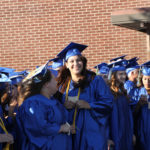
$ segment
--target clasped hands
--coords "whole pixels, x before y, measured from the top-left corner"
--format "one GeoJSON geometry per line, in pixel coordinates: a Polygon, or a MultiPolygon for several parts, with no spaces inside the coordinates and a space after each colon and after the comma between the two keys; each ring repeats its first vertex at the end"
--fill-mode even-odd
{"type": "Polygon", "coordinates": [[[71,126],[67,121],[66,123],[61,125],[60,128],[59,133],[67,133],[69,136],[71,132],[72,134],[75,130],[75,128],[72,124],[71,126]]]}
{"type": "Polygon", "coordinates": [[[90,109],[91,108],[88,102],[87,102],[83,100],[79,100],[75,102],[74,102],[67,100],[66,102],[65,100],[64,106],[68,109],[72,109],[76,107],[79,109],[90,109]]]}

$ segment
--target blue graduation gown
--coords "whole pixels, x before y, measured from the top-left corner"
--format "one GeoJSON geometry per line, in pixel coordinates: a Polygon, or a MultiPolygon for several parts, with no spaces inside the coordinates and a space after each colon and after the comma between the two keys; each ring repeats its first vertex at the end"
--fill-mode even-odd
{"type": "Polygon", "coordinates": [[[127,91],[127,93],[130,99],[130,104],[132,111],[133,112],[135,108],[135,107],[139,100],[139,88],[135,87],[137,86],[132,82],[133,81],[127,80],[124,85],[124,87],[127,91]]]}
{"type": "Polygon", "coordinates": [[[111,139],[114,141],[115,147],[114,145],[114,150],[132,150],[133,148],[132,142],[133,136],[133,118],[131,109],[127,100],[125,96],[119,96],[118,98],[114,100],[113,109],[111,114],[110,125],[110,135],[111,139]]]}
{"type": "MultiPolygon", "coordinates": [[[[146,104],[142,106],[138,117],[137,126],[137,135],[138,145],[140,150],[150,150],[150,109],[148,108],[148,104],[146,104]]],[[[142,95],[147,95],[148,101],[149,103],[150,101],[150,96],[147,92],[145,88],[144,87],[140,89],[139,94],[139,98],[142,95]]]]}
{"type": "Polygon", "coordinates": [[[67,112],[63,105],[58,102],[57,100],[53,99],[49,99],[39,94],[40,95],[35,95],[30,97],[26,99],[20,107],[16,116],[17,128],[17,141],[18,149],[25,150],[60,150],[58,149],[65,150],[72,150],[71,136],[66,135],[68,134],[58,133],[61,125],[66,123],[67,119],[67,112]]]}
{"type": "Polygon", "coordinates": [[[127,93],[130,93],[131,90],[135,88],[135,85],[132,81],[128,80],[124,83],[124,87],[127,91],[127,93]]]}
{"type": "MultiPolygon", "coordinates": [[[[81,91],[79,98],[79,100],[83,100],[87,102],[88,102],[91,107],[91,109],[82,109],[78,110],[76,118],[76,127],[77,127],[75,136],[74,134],[73,137],[73,150],[103,150],[107,149],[108,129],[108,117],[110,114],[112,107],[112,103],[113,97],[109,89],[103,79],[99,76],[95,76],[95,77],[87,87],[82,90],[81,91]]],[[[79,89],[74,87],[73,83],[71,80],[68,95],[73,97],[78,95],[78,91],[79,89]]],[[[73,122],[73,119],[74,109],[69,111],[70,124],[74,123],[73,122]]],[[[65,97],[66,93],[64,93],[64,99],[63,99],[65,102],[65,97]]]]}

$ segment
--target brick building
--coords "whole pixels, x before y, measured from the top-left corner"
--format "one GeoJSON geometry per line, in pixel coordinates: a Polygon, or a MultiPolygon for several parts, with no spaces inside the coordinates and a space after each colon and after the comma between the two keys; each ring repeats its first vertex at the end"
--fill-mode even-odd
{"type": "Polygon", "coordinates": [[[145,32],[141,32],[123,27],[113,25],[112,20],[112,16],[113,12],[135,8],[150,7],[150,0],[1,0],[0,3],[0,66],[15,68],[19,71],[26,69],[32,69],[36,66],[45,63],[49,59],[55,57],[58,52],[59,52],[67,45],[71,42],[75,42],[88,45],[88,48],[82,53],[88,58],[88,68],[91,68],[97,64],[103,62],[108,63],[109,59],[125,54],[127,54],[127,59],[136,56],[140,57],[139,64],[150,59],[149,42],[149,36],[145,32]]]}

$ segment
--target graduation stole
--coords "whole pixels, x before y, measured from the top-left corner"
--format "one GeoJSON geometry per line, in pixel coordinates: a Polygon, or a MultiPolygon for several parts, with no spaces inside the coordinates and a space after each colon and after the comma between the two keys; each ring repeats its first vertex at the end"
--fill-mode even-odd
{"type": "MultiPolygon", "coordinates": [[[[1,117],[0,118],[0,126],[7,135],[8,133],[8,132],[1,117]]],[[[7,143],[5,147],[4,146],[3,150],[9,150],[9,148],[10,144],[7,143]]]]}
{"type": "MultiPolygon", "coordinates": [[[[75,107],[75,110],[73,118],[73,127],[76,128],[75,123],[76,118],[77,114],[77,107],[75,107]]],[[[68,98],[68,93],[70,85],[71,80],[69,80],[66,91],[66,95],[65,99],[67,102],[68,98]]],[[[77,99],[79,100],[80,93],[80,89],[79,87],[77,99]]],[[[75,130],[75,132],[76,132],[76,131],[75,130]]],[[[74,134],[75,134],[75,133],[74,132],[74,134]]]]}

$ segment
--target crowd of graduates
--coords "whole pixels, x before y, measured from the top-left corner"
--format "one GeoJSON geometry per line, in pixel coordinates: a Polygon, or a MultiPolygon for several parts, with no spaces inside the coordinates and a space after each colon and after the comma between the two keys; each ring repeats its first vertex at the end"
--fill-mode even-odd
{"type": "Polygon", "coordinates": [[[0,149],[12,150],[150,150],[150,66],[150,61],[146,62],[142,64],[138,64],[138,58],[136,57],[129,59],[125,59],[126,55],[111,59],[109,63],[103,62],[93,68],[96,68],[96,72],[87,69],[87,59],[82,55],[82,51],[86,49],[86,45],[71,42],[53,59],[48,60],[44,65],[35,67],[31,72],[26,70],[21,72],[16,72],[13,68],[0,67],[0,149]]]}

